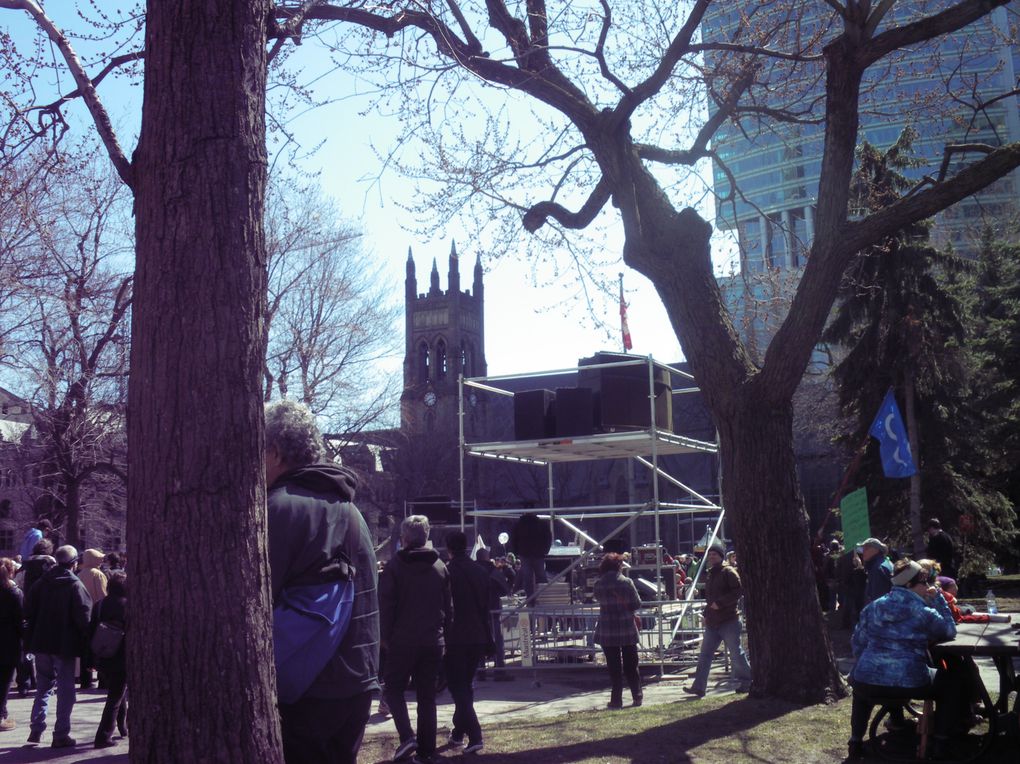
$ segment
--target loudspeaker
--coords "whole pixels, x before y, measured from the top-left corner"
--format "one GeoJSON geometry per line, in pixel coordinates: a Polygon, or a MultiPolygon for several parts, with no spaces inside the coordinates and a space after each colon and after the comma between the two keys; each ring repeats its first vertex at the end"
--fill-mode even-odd
{"type": "MultiPolygon", "coordinates": [[[[578,377],[580,385],[591,387],[595,390],[595,429],[602,432],[645,429],[650,427],[649,385],[647,365],[643,363],[631,366],[608,368],[580,369],[578,377]]],[[[655,425],[659,429],[672,433],[672,401],[670,371],[656,366],[653,370],[653,391],[655,398],[655,425]]],[[[609,353],[598,353],[592,357],[579,360],[579,367],[617,362],[636,360],[633,356],[609,353]]]]}
{"type": "Polygon", "coordinates": [[[580,387],[573,388],[557,388],[554,404],[555,435],[559,437],[564,436],[582,436],[594,434],[594,413],[593,392],[590,388],[580,387]]]}
{"type": "Polygon", "coordinates": [[[515,440],[535,440],[555,436],[555,417],[553,407],[556,395],[553,391],[544,389],[523,391],[515,393],[513,398],[514,414],[514,428],[515,440]]]}
{"type": "Polygon", "coordinates": [[[448,497],[442,496],[426,496],[414,500],[408,503],[408,508],[411,513],[427,516],[431,525],[455,524],[459,526],[460,520],[460,511],[456,503],[448,497]]]}

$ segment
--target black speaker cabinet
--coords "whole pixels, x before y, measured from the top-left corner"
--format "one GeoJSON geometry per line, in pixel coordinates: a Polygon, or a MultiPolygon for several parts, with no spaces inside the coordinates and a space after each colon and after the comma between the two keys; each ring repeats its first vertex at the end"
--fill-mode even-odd
{"type": "Polygon", "coordinates": [[[543,389],[517,392],[513,397],[514,415],[514,428],[515,440],[535,440],[555,436],[555,425],[553,405],[556,397],[554,391],[543,389]]]}
{"type": "MultiPolygon", "coordinates": [[[[634,356],[610,353],[598,353],[592,357],[580,360],[579,385],[593,388],[595,397],[594,404],[596,430],[601,432],[646,429],[650,426],[650,418],[648,368],[646,363],[621,367],[584,369],[585,366],[635,360],[634,356]]],[[[657,428],[672,432],[672,399],[669,370],[653,366],[653,389],[655,400],[655,423],[657,428]]]]}
{"type": "MultiPolygon", "coordinates": [[[[460,525],[460,507],[448,497],[438,496],[428,496],[416,499],[410,502],[408,508],[411,513],[427,516],[431,525],[460,525]]],[[[433,542],[436,546],[436,540],[433,533],[433,542]]]]}
{"type": "Polygon", "coordinates": [[[594,414],[593,391],[589,388],[575,387],[573,388],[557,388],[554,405],[555,417],[555,433],[556,437],[592,435],[594,431],[594,414]]]}

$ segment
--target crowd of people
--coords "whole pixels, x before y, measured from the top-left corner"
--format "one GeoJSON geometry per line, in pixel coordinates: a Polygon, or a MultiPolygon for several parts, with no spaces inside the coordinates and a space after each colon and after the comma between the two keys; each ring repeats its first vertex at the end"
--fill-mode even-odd
{"type": "MultiPolygon", "coordinates": [[[[548,577],[543,563],[552,542],[547,523],[525,514],[514,529],[510,553],[495,560],[484,546],[469,556],[467,536],[459,530],[445,535],[446,560],[431,546],[429,519],[417,514],[401,523],[399,551],[383,566],[378,562],[371,532],[354,503],[357,482],[353,472],[323,459],[324,447],[310,410],[286,399],[266,408],[266,467],[269,553],[280,720],[286,762],[356,762],[375,693],[381,693],[379,710],[391,715],[399,739],[393,760],[431,764],[437,748],[436,693],[445,684],[455,704],[449,744],[470,755],[484,749],[484,736],[474,705],[474,684],[491,658],[494,679],[505,679],[500,606],[506,594],[521,591],[528,602],[548,577]],[[417,707],[413,725],[404,692],[413,687],[417,707]]],[[[128,734],[125,641],[128,629],[127,579],[118,556],[53,544],[50,523],[41,520],[26,536],[20,560],[0,558],[0,731],[16,728],[6,709],[7,692],[16,674],[19,693],[35,687],[28,742],[41,743],[50,695],[57,697],[52,747],[75,746],[69,727],[77,687],[90,688],[95,669],[108,697],[93,745],[106,748],[128,734]]],[[[849,750],[852,759],[863,754],[862,735],[876,699],[931,691],[941,696],[940,715],[961,714],[953,699],[967,698],[973,679],[947,665],[934,677],[924,662],[928,642],[953,638],[956,621],[969,617],[955,605],[953,571],[952,543],[934,519],[929,530],[931,560],[891,559],[888,547],[874,537],[845,552],[835,539],[819,550],[819,597],[824,608],[837,608],[845,626],[856,626],[852,643],[858,660],[850,679],[854,692],[849,750]]],[[[751,668],[742,646],[738,604],[743,593],[735,557],[716,539],[699,562],[688,555],[665,559],[674,569],[678,593],[696,577],[704,584],[704,632],[696,672],[685,693],[703,698],[714,653],[725,642],[738,693],[750,690],[751,668]]],[[[600,610],[593,640],[603,651],[610,685],[608,709],[622,709],[625,686],[635,707],[644,700],[638,665],[641,600],[633,580],[624,574],[625,555],[608,551],[602,558],[593,596],[600,610]]],[[[890,725],[906,725],[902,717],[890,716],[890,725]]],[[[939,728],[952,730],[948,719],[939,728]]]]}
{"type": "Polygon", "coordinates": [[[81,556],[73,545],[54,545],[59,539],[48,519],[41,519],[28,531],[16,558],[0,558],[0,732],[17,729],[17,721],[8,714],[7,699],[13,683],[22,697],[35,690],[29,722],[28,744],[39,744],[46,729],[49,700],[56,693],[56,708],[51,745],[55,748],[68,748],[78,744],[70,735],[72,714],[78,687],[89,689],[94,685],[93,671],[98,671],[100,688],[107,690],[106,704],[92,744],[98,749],[116,745],[115,731],[123,738],[128,736],[126,671],[124,642],[127,629],[127,578],[119,555],[88,548],[81,556]],[[99,655],[92,647],[98,631],[107,639],[99,655]]]}

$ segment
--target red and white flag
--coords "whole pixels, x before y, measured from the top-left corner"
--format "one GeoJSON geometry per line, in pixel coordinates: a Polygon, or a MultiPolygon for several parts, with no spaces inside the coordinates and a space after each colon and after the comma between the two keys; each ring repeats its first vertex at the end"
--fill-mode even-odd
{"type": "Polygon", "coordinates": [[[622,283],[622,273],[620,279],[620,310],[621,326],[623,346],[625,350],[632,350],[632,341],[627,318],[627,303],[625,302],[622,283]]]}

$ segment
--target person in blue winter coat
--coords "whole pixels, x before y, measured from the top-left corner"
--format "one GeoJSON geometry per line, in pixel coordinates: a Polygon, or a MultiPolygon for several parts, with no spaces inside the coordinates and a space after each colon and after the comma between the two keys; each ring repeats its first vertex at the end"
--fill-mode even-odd
{"type": "Polygon", "coordinates": [[[946,698],[940,698],[939,682],[933,685],[934,671],[928,664],[928,644],[952,640],[956,634],[956,627],[951,611],[930,573],[915,561],[904,559],[897,562],[891,580],[893,586],[890,592],[865,607],[853,635],[852,648],[857,661],[849,677],[853,692],[849,759],[864,758],[863,737],[874,704],[871,698],[915,698],[934,691],[937,702],[935,720],[936,730],[948,729],[948,720],[944,718],[951,705],[946,698]]]}

